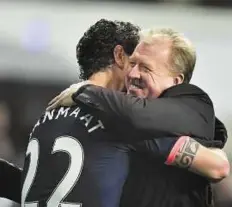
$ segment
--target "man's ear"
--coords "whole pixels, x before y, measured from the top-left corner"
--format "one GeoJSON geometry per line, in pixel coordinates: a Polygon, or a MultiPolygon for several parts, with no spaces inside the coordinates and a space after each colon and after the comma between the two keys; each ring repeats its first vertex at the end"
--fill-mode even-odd
{"type": "Polygon", "coordinates": [[[175,81],[175,85],[177,85],[183,83],[184,79],[184,74],[179,74],[176,78],[175,76],[174,83],[175,81]]]}
{"type": "Polygon", "coordinates": [[[117,45],[114,49],[114,56],[115,62],[118,66],[118,67],[122,69],[124,68],[125,60],[125,53],[123,47],[121,45],[117,45]]]}

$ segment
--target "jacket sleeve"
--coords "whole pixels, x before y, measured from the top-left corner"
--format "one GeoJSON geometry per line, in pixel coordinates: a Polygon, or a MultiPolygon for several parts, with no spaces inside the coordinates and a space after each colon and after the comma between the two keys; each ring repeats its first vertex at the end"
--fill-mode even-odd
{"type": "Polygon", "coordinates": [[[171,97],[163,97],[155,99],[143,99],[130,95],[125,95],[124,93],[90,85],[88,85],[73,95],[74,102],[82,103],[96,109],[97,115],[104,123],[109,130],[133,132],[142,139],[148,139],[172,136],[178,137],[176,136],[186,135],[194,137],[198,137],[204,139],[213,139],[214,133],[214,112],[213,105],[201,98],[201,95],[195,96],[186,95],[171,97]]]}

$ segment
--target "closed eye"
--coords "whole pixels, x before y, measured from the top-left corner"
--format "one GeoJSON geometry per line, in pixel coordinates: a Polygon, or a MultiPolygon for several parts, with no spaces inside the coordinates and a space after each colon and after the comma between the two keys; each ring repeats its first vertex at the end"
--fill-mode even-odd
{"type": "Polygon", "coordinates": [[[152,71],[149,67],[145,66],[142,66],[142,69],[146,72],[152,72],[152,71]]]}
{"type": "Polygon", "coordinates": [[[137,64],[136,63],[132,61],[130,61],[130,66],[133,67],[137,64]]]}

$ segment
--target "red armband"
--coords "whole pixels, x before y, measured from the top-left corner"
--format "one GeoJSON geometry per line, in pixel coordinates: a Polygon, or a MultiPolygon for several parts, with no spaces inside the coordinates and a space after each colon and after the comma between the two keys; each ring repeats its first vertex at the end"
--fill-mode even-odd
{"type": "Polygon", "coordinates": [[[167,165],[171,165],[175,160],[176,156],[178,152],[184,145],[184,144],[189,137],[187,136],[181,136],[175,144],[172,149],[168,156],[168,157],[165,163],[167,165]]]}

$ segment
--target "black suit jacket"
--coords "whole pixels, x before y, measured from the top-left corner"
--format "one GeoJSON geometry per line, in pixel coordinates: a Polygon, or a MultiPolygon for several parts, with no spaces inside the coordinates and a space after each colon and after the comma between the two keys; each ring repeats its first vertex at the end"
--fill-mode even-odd
{"type": "Polygon", "coordinates": [[[205,92],[197,86],[189,84],[181,84],[170,88],[163,92],[159,98],[153,99],[144,99],[130,95],[126,95],[125,93],[91,85],[82,87],[73,97],[74,101],[81,102],[90,107],[97,109],[95,112],[105,124],[107,130],[113,131],[119,135],[118,139],[124,139],[143,140],[166,137],[177,137],[183,135],[187,135],[200,138],[200,140],[211,141],[214,139],[215,118],[213,105],[211,100],[205,92]]]}

